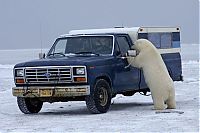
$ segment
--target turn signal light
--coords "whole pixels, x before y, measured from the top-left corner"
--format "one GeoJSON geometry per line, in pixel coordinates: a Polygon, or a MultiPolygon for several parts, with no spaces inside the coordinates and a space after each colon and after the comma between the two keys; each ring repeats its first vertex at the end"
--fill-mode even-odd
{"type": "Polygon", "coordinates": [[[16,83],[24,84],[22,83],[24,83],[24,79],[16,79],[16,83]]]}
{"type": "Polygon", "coordinates": [[[74,80],[76,82],[86,82],[86,78],[84,77],[75,77],[74,80]]]}

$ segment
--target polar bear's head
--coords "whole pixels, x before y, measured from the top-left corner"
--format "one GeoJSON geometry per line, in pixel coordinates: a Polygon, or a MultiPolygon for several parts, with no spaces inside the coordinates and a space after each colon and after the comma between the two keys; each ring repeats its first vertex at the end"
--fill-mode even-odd
{"type": "Polygon", "coordinates": [[[151,42],[146,39],[137,39],[139,40],[135,41],[134,46],[133,44],[132,48],[139,52],[143,51],[141,50],[150,49],[148,48],[153,49],[151,48],[155,49],[155,47],[151,42]]]}

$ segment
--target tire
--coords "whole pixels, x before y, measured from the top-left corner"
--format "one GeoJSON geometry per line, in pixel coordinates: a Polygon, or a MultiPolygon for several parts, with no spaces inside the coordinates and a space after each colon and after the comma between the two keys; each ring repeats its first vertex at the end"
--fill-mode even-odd
{"type": "Polygon", "coordinates": [[[137,92],[135,91],[129,91],[122,93],[124,96],[132,96],[137,92]]]}
{"type": "Polygon", "coordinates": [[[94,114],[106,113],[109,109],[111,104],[111,97],[112,99],[111,89],[107,81],[103,79],[98,79],[96,82],[94,90],[94,93],[89,95],[90,96],[86,96],[86,104],[89,111],[94,114]]]}
{"type": "Polygon", "coordinates": [[[37,113],[41,110],[43,103],[44,102],[37,100],[39,99],[33,98],[27,98],[21,97],[17,97],[17,100],[18,106],[22,113],[23,112],[25,114],[37,113]]]}

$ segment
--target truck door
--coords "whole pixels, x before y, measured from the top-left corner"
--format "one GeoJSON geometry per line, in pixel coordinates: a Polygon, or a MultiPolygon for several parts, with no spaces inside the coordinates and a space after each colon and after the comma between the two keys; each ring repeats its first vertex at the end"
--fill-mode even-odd
{"type": "Polygon", "coordinates": [[[115,75],[114,86],[117,90],[117,91],[121,92],[123,91],[134,90],[138,89],[139,81],[139,69],[136,68],[131,66],[127,67],[128,66],[128,62],[127,59],[122,59],[121,57],[125,56],[125,55],[130,48],[131,46],[131,42],[129,37],[125,35],[120,35],[115,38],[115,52],[117,53],[116,58],[115,75]]]}

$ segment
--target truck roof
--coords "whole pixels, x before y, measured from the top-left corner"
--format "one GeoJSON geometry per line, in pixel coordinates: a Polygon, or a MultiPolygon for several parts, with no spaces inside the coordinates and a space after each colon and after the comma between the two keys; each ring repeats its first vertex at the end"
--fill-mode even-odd
{"type": "Polygon", "coordinates": [[[137,38],[138,31],[140,28],[141,27],[137,27],[125,28],[122,27],[118,28],[113,28],[99,29],[95,29],[79,30],[72,30],[68,33],[71,35],[76,35],[91,34],[104,34],[102,33],[109,34],[107,33],[112,34],[128,34],[132,40],[134,42],[137,38]]]}
{"type": "Polygon", "coordinates": [[[118,28],[113,28],[97,29],[93,29],[77,30],[73,30],[69,31],[69,34],[62,35],[62,37],[66,36],[83,35],[102,34],[100,35],[105,34],[128,34],[130,37],[133,43],[137,40],[138,34],[139,33],[157,32],[180,32],[180,28],[178,27],[132,27],[128,28],[120,27],[118,28]]]}

